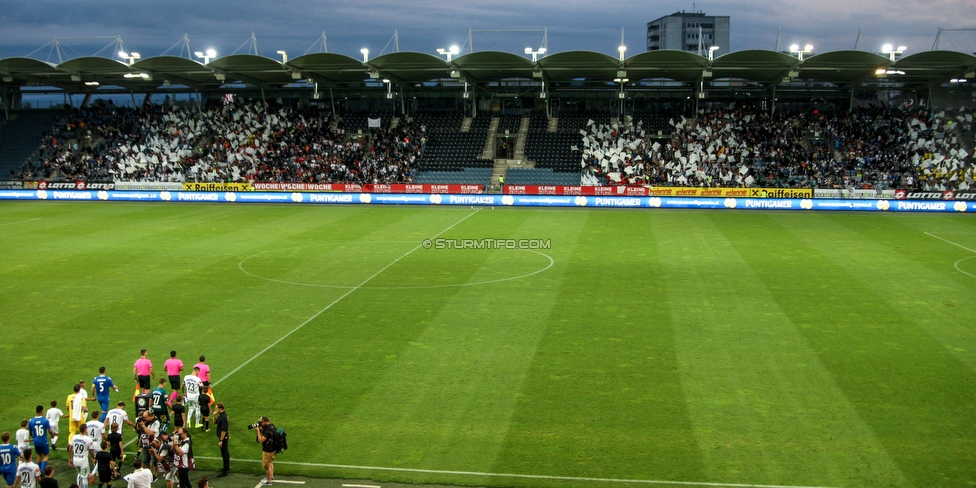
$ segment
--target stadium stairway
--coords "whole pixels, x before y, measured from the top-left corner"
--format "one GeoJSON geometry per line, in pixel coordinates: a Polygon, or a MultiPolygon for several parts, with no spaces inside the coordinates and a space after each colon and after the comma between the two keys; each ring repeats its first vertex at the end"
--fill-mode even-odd
{"type": "Polygon", "coordinates": [[[514,153],[515,159],[520,160],[524,159],[525,146],[529,129],[530,121],[530,117],[523,117],[521,120],[514,153]]]}
{"type": "Polygon", "coordinates": [[[11,112],[11,119],[6,121],[0,128],[0,179],[7,179],[11,177],[11,171],[20,167],[37,149],[43,141],[44,133],[53,127],[56,117],[61,116],[61,111],[43,110],[25,110],[11,112]]]}
{"type": "Polygon", "coordinates": [[[482,153],[482,159],[492,159],[494,156],[494,143],[498,129],[499,121],[499,117],[492,117],[490,124],[489,123],[488,131],[482,153]]]}

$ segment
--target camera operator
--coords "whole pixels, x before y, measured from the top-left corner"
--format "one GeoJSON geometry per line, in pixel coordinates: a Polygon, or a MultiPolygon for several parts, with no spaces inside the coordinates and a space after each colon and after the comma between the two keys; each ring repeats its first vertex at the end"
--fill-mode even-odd
{"type": "Polygon", "coordinates": [[[189,471],[193,463],[191,441],[185,427],[175,431],[173,437],[174,441],[172,446],[174,463],[178,469],[179,488],[192,488],[189,479],[189,471]]]}
{"type": "Polygon", "coordinates": [[[149,410],[148,410],[143,412],[141,417],[137,420],[136,427],[136,431],[139,435],[140,457],[143,466],[149,468],[155,464],[155,460],[152,457],[150,450],[156,437],[159,435],[159,423],[149,410]]]}
{"type": "Polygon", "coordinates": [[[270,422],[267,416],[262,416],[256,424],[251,424],[247,429],[252,429],[257,428],[256,433],[256,439],[262,446],[262,466],[266,472],[266,480],[262,481],[261,485],[272,485],[274,478],[274,469],[273,462],[276,452],[274,443],[275,427],[270,422]]]}
{"type": "Polygon", "coordinates": [[[157,467],[157,473],[162,476],[166,482],[167,488],[173,488],[173,483],[177,478],[177,470],[173,462],[173,451],[172,446],[173,442],[165,432],[161,432],[159,438],[154,440],[150,451],[155,460],[157,467]]]}

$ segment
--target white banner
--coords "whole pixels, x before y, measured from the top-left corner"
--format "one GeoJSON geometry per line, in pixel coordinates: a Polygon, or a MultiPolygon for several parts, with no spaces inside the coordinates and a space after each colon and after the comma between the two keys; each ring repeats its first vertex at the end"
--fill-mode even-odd
{"type": "Polygon", "coordinates": [[[892,189],[878,191],[871,189],[814,189],[814,198],[835,199],[893,199],[896,192],[892,189]]]}
{"type": "Polygon", "coordinates": [[[368,127],[371,128],[381,128],[381,118],[368,118],[368,127]]]}
{"type": "Polygon", "coordinates": [[[182,183],[176,182],[137,182],[115,181],[115,190],[135,190],[139,191],[152,190],[162,190],[179,191],[183,189],[182,183]]]}

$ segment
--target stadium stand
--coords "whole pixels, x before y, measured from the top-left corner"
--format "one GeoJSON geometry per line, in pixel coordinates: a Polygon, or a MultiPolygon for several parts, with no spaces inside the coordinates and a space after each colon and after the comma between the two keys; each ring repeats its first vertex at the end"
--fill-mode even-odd
{"type": "Polygon", "coordinates": [[[21,179],[79,179],[91,181],[120,180],[143,181],[271,181],[384,183],[411,181],[422,145],[419,129],[408,124],[366,133],[361,139],[341,128],[332,129],[329,116],[314,110],[297,110],[283,107],[265,108],[259,104],[212,104],[204,108],[193,106],[151,106],[140,108],[92,107],[68,113],[38,150],[36,158],[25,164],[16,174],[21,179]]]}
{"type": "Polygon", "coordinates": [[[491,168],[462,168],[457,171],[421,171],[415,179],[413,183],[432,184],[472,184],[487,185],[491,175],[491,168]]]}
{"type": "Polygon", "coordinates": [[[23,165],[43,141],[46,132],[51,130],[53,125],[65,114],[61,110],[20,110],[13,113],[13,119],[9,121],[0,121],[0,174],[4,177],[14,175],[15,171],[23,165]]]}
{"type": "Polygon", "coordinates": [[[974,183],[974,168],[970,148],[966,147],[964,129],[971,128],[972,114],[961,111],[955,114],[871,109],[848,112],[780,112],[774,115],[754,109],[702,111],[697,119],[668,120],[676,132],[669,143],[652,142],[644,129],[629,121],[619,125],[590,124],[582,140],[585,164],[581,177],[586,184],[603,184],[599,177],[606,177],[613,184],[661,184],[681,186],[743,186],[853,188],[921,188],[927,190],[969,189],[974,183]]]}
{"type": "Polygon", "coordinates": [[[555,172],[549,168],[509,168],[506,175],[506,184],[520,185],[549,185],[580,186],[580,175],[576,172],[555,172]]]}
{"type": "MultiPolygon", "coordinates": [[[[468,120],[458,111],[432,111],[401,118],[383,112],[348,114],[337,122],[329,113],[313,107],[297,108],[241,102],[226,104],[216,101],[201,107],[195,104],[150,105],[135,109],[101,104],[80,109],[26,112],[0,126],[0,142],[5,162],[28,160],[12,173],[16,179],[111,181],[275,181],[380,183],[408,182],[488,184],[494,161],[482,158],[493,116],[486,112],[468,120]],[[383,128],[369,130],[366,120],[379,115],[383,128]],[[30,146],[36,148],[30,157],[22,156],[30,146]]],[[[531,112],[525,136],[524,166],[509,168],[505,183],[559,185],[593,184],[707,186],[739,186],[953,190],[969,190],[974,184],[972,110],[930,112],[868,108],[845,111],[813,110],[769,112],[749,107],[702,109],[696,118],[677,117],[665,112],[636,112],[638,116],[615,122],[607,112],[589,111],[559,117],[555,132],[544,112],[531,112]],[[668,128],[657,133],[665,116],[668,128]]],[[[497,126],[524,132],[521,116],[500,115],[497,126]]]]}
{"type": "Polygon", "coordinates": [[[490,177],[493,160],[482,158],[491,119],[490,114],[482,114],[472,119],[468,131],[462,132],[465,117],[459,112],[420,112],[413,120],[413,124],[420,127],[424,137],[422,153],[417,163],[419,171],[414,182],[421,183],[454,183],[487,185],[490,177]]]}

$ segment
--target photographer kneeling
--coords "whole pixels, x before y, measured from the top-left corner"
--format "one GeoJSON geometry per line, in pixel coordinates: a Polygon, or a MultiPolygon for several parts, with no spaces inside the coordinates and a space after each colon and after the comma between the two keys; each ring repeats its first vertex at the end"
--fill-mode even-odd
{"type": "Polygon", "coordinates": [[[273,424],[271,424],[267,416],[262,416],[259,421],[248,426],[248,429],[257,429],[256,434],[256,441],[262,444],[262,466],[266,472],[266,480],[262,481],[261,485],[272,485],[274,478],[274,469],[273,462],[276,452],[276,447],[274,443],[274,438],[276,430],[273,424]]]}

